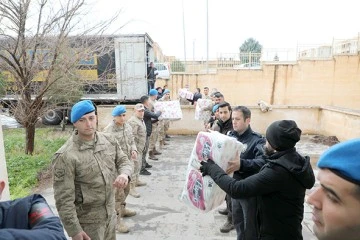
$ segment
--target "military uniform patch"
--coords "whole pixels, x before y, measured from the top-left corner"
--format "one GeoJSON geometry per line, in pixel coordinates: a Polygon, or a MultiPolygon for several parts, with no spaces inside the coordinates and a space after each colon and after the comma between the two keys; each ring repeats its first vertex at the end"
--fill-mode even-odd
{"type": "Polygon", "coordinates": [[[54,171],[54,181],[64,181],[65,171],[65,169],[55,168],[54,171]]]}

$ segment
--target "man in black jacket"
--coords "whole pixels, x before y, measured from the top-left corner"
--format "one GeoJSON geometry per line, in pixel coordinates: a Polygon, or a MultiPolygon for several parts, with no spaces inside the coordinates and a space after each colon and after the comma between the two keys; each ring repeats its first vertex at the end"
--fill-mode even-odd
{"type": "MultiPolygon", "coordinates": [[[[67,240],[64,234],[64,230],[59,218],[55,216],[44,198],[40,195],[35,194],[27,197],[10,201],[0,202],[0,240],[14,240],[18,239],[29,240],[38,239],[61,240],[67,240]]],[[[5,182],[0,179],[0,198],[1,200],[1,195],[5,186],[5,182]]]]}
{"type": "MultiPolygon", "coordinates": [[[[234,178],[237,180],[245,179],[250,176],[258,172],[265,163],[263,159],[263,147],[265,143],[265,139],[260,134],[253,131],[250,126],[251,118],[251,112],[246,106],[238,106],[233,109],[232,118],[233,129],[228,135],[235,138],[244,145],[244,149],[240,156],[239,160],[230,161],[227,171],[229,173],[234,172],[234,178]]],[[[250,240],[257,239],[258,233],[256,225],[256,210],[257,202],[256,197],[248,197],[250,198],[231,199],[232,212],[233,222],[237,231],[238,239],[243,239],[250,240]]]]}
{"type": "MultiPolygon", "coordinates": [[[[223,102],[218,105],[218,107],[219,119],[215,120],[212,130],[219,132],[222,134],[226,135],[231,131],[233,130],[232,120],[231,116],[232,114],[232,110],[230,104],[227,102],[223,102]]],[[[226,201],[226,209],[220,210],[219,211],[220,214],[228,216],[227,217],[227,219],[225,223],[220,228],[220,232],[225,233],[229,232],[235,228],[233,222],[232,206],[231,202],[231,198],[228,194],[225,199],[226,201]]]]}
{"type": "Polygon", "coordinates": [[[149,144],[150,138],[152,131],[152,119],[157,120],[158,118],[161,114],[161,112],[155,112],[157,113],[152,112],[150,108],[149,97],[147,96],[142,96],[140,100],[143,105],[144,105],[145,109],[144,114],[144,118],[143,118],[146,128],[147,133],[146,140],[145,148],[143,152],[142,159],[142,164],[140,172],[141,175],[151,175],[151,173],[145,168],[151,168],[151,165],[148,164],[146,160],[146,156],[149,148],[149,144]]]}
{"type": "Polygon", "coordinates": [[[243,180],[237,180],[230,177],[217,165],[211,160],[201,162],[202,165],[200,171],[205,175],[209,175],[224,191],[233,197],[231,198],[258,197],[257,214],[259,234],[259,239],[266,240],[302,240],[302,227],[301,223],[303,219],[304,207],[305,190],[312,188],[315,182],[314,174],[310,164],[310,159],[302,156],[296,152],[295,145],[300,139],[301,131],[297,126],[295,122],[291,120],[283,120],[272,123],[268,128],[266,132],[266,143],[265,147],[266,157],[266,164],[261,168],[260,172],[249,177],[243,180]]]}

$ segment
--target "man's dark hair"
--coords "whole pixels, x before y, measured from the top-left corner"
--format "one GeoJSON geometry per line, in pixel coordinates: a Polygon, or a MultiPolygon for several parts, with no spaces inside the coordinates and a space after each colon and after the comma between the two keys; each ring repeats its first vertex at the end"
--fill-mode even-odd
{"type": "Polygon", "coordinates": [[[149,96],[142,96],[140,99],[140,101],[142,104],[146,102],[149,98],[149,96]]]}
{"type": "Polygon", "coordinates": [[[244,120],[250,118],[251,118],[251,112],[247,107],[243,106],[235,106],[237,107],[233,108],[233,112],[235,111],[242,112],[244,119],[244,120]]]}
{"type": "Polygon", "coordinates": [[[201,92],[201,89],[200,88],[196,88],[199,93],[201,92]]]}
{"type": "Polygon", "coordinates": [[[207,87],[205,87],[203,88],[209,90],[209,88],[207,87]]]}
{"type": "Polygon", "coordinates": [[[215,94],[214,92],[214,97],[217,98],[224,98],[224,95],[222,93],[218,92],[216,92],[215,94]]]}
{"type": "Polygon", "coordinates": [[[223,102],[218,105],[218,109],[226,107],[228,107],[228,110],[231,111],[232,109],[230,103],[226,102],[223,102]]]}

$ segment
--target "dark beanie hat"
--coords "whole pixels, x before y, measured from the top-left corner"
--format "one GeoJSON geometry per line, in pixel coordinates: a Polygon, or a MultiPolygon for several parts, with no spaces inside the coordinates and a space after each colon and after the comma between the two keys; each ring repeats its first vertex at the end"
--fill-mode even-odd
{"type": "Polygon", "coordinates": [[[301,131],[298,127],[295,121],[291,120],[283,120],[279,121],[276,121],[271,124],[267,129],[266,134],[266,138],[269,143],[275,150],[279,151],[283,151],[294,147],[296,143],[300,140],[301,132],[301,131]]]}

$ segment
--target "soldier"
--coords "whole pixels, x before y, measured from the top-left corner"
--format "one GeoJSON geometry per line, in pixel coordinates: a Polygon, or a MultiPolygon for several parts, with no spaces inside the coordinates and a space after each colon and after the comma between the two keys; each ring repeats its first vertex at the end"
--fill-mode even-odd
{"type": "MultiPolygon", "coordinates": [[[[159,124],[158,119],[153,119],[152,122],[152,130],[149,143],[149,159],[155,160],[159,160],[158,159],[155,155],[159,155],[162,153],[156,150],[156,144],[158,140],[159,134],[159,124]]],[[[157,98],[158,93],[155,89],[151,89],[149,92],[149,97],[150,111],[154,112],[154,105],[157,98]]]]}
{"type": "MultiPolygon", "coordinates": [[[[134,163],[137,159],[137,151],[136,147],[132,133],[132,129],[130,125],[126,121],[126,110],[125,106],[119,105],[114,108],[112,112],[113,120],[109,125],[104,128],[104,132],[112,134],[118,142],[121,148],[127,156],[128,159],[131,159],[131,164],[134,168],[134,163]]],[[[115,205],[117,213],[123,217],[130,217],[136,215],[136,212],[132,210],[126,208],[126,199],[129,194],[137,199],[140,195],[136,192],[135,187],[136,183],[133,178],[125,189],[117,189],[115,195],[115,205]]],[[[119,224],[118,231],[122,233],[129,233],[129,228],[123,223],[125,222],[119,220],[119,224]]]]}
{"type": "Polygon", "coordinates": [[[56,206],[63,224],[68,234],[74,240],[90,239],[95,240],[109,239],[113,240],[117,238],[115,230],[116,222],[114,187],[122,189],[127,187],[132,168],[127,157],[121,149],[115,138],[110,135],[96,131],[97,115],[96,117],[95,108],[92,102],[88,100],[77,102],[73,107],[71,113],[71,120],[76,130],[68,140],[55,154],[53,162],[53,173],[54,177],[53,181],[54,195],[56,206]]]}
{"type": "Polygon", "coordinates": [[[146,128],[145,124],[143,120],[144,115],[144,111],[145,109],[143,104],[139,103],[135,105],[134,110],[134,115],[128,120],[128,124],[132,127],[132,131],[137,150],[138,150],[138,154],[137,161],[134,162],[134,173],[132,177],[133,181],[134,181],[136,186],[145,186],[146,184],[145,182],[141,182],[139,179],[139,175],[142,163],[142,156],[145,149],[146,139],[146,128]]]}
{"type": "MultiPolygon", "coordinates": [[[[170,120],[160,120],[159,123],[159,137],[160,147],[162,147],[166,145],[170,145],[169,144],[165,142],[169,140],[169,138],[166,138],[166,133],[169,128],[170,124],[170,120]]],[[[171,101],[170,96],[170,91],[167,89],[166,89],[163,94],[163,97],[158,100],[160,101],[171,101]]]]}

